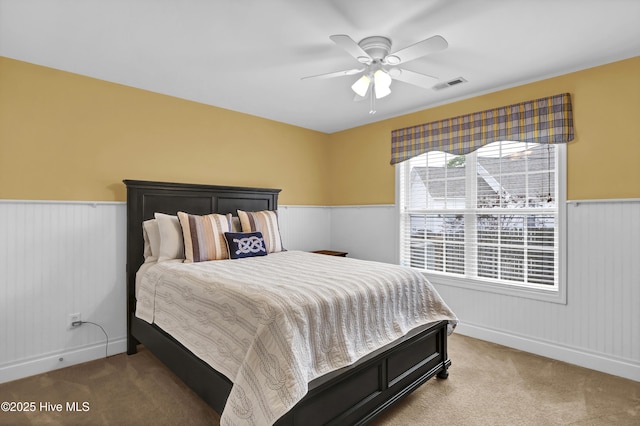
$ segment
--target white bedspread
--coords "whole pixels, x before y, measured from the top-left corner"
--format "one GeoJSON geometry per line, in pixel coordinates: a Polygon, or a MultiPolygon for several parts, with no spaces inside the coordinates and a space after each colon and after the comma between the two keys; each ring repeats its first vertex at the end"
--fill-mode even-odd
{"type": "Polygon", "coordinates": [[[458,320],[423,275],[409,268],[394,265],[294,251],[289,251],[253,258],[184,264],[180,263],[160,263],[150,268],[140,278],[136,316],[160,327],[233,382],[233,388],[221,417],[221,425],[270,425],[293,407],[306,394],[309,381],[331,371],[350,365],[363,356],[401,337],[416,326],[447,319],[454,327],[458,320]]]}

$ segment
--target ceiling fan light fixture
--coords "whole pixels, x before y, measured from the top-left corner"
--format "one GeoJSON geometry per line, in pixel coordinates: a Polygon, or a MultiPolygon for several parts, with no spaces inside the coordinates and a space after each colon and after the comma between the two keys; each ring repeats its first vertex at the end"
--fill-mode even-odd
{"type": "Polygon", "coordinates": [[[371,78],[367,75],[365,74],[360,77],[351,87],[353,91],[357,94],[362,97],[365,97],[368,91],[370,83],[371,83],[371,78]]]}
{"type": "Polygon", "coordinates": [[[376,98],[380,99],[390,94],[391,93],[390,86],[392,79],[390,75],[386,72],[379,68],[374,74],[374,83],[376,98]]]}
{"type": "Polygon", "coordinates": [[[382,86],[375,86],[375,95],[376,99],[384,98],[384,97],[388,96],[391,92],[390,88],[382,86]]]}

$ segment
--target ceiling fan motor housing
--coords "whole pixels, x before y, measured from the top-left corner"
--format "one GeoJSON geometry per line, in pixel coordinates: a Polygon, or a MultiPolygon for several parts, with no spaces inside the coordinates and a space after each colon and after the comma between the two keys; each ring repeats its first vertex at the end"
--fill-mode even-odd
{"type": "Polygon", "coordinates": [[[370,36],[372,37],[367,37],[361,40],[358,44],[363,50],[369,54],[372,59],[379,61],[383,59],[388,55],[391,48],[391,39],[381,36],[370,36]]]}

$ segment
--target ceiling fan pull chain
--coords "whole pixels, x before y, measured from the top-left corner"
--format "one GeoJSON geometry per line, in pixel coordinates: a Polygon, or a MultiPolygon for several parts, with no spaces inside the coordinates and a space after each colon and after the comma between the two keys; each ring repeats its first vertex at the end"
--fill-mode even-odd
{"type": "Polygon", "coordinates": [[[371,87],[370,94],[369,93],[370,101],[370,109],[369,114],[372,115],[376,113],[375,106],[375,97],[374,93],[375,87],[371,87]]]}

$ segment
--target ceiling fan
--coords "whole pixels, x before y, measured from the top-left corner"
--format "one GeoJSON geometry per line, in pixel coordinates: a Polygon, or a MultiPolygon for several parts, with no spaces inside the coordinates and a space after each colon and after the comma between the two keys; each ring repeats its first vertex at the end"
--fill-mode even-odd
{"type": "Polygon", "coordinates": [[[331,35],[330,39],[361,63],[363,67],[305,77],[302,79],[322,79],[361,74],[361,76],[351,87],[356,94],[355,100],[362,100],[369,97],[371,101],[370,113],[375,114],[375,99],[383,98],[391,93],[390,85],[393,79],[424,88],[431,88],[438,78],[401,68],[400,65],[432,53],[445,49],[448,45],[447,41],[440,35],[436,35],[394,52],[390,53],[392,43],[389,38],[382,36],[373,36],[364,38],[357,44],[349,35],[331,35]]]}

